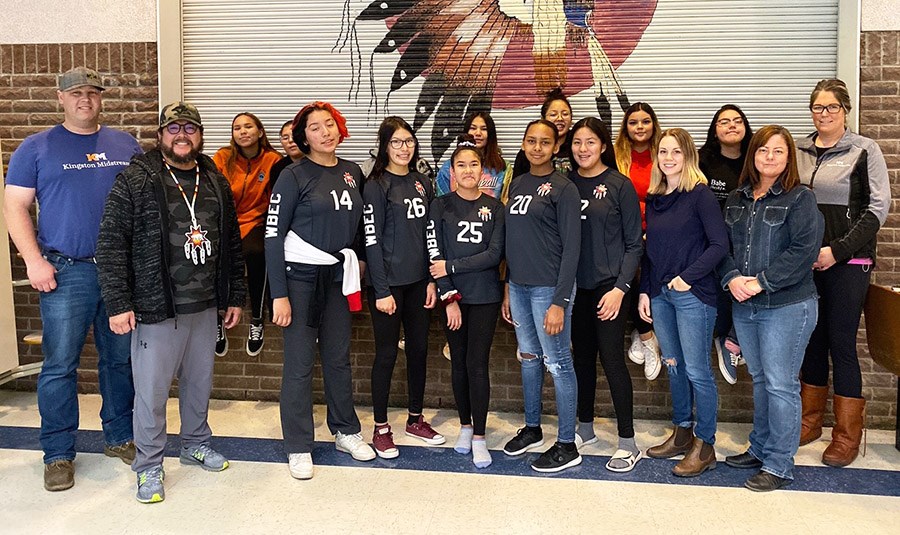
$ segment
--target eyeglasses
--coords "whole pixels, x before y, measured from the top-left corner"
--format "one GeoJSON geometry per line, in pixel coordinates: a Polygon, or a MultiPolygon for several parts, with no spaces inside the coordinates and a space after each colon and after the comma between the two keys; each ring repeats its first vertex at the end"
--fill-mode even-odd
{"type": "Polygon", "coordinates": [[[394,138],[389,141],[390,146],[394,149],[397,150],[401,149],[404,145],[408,148],[414,148],[417,143],[415,138],[402,139],[398,139],[394,138]]]}
{"type": "Polygon", "coordinates": [[[815,114],[822,114],[826,109],[829,113],[834,114],[840,112],[843,108],[842,104],[834,103],[827,105],[811,105],[810,110],[815,114]]]}
{"type": "Polygon", "coordinates": [[[174,122],[169,124],[165,127],[168,133],[172,135],[176,135],[183,130],[186,134],[191,135],[195,133],[199,130],[198,126],[192,123],[179,124],[174,122]]]}
{"type": "Polygon", "coordinates": [[[724,127],[732,123],[737,126],[744,125],[744,120],[740,117],[736,117],[734,118],[723,118],[716,121],[716,125],[724,127]]]}

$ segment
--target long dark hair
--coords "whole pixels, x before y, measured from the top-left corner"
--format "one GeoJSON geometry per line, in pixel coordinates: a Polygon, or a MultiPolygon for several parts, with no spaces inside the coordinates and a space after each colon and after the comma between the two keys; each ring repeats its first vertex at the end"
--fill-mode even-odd
{"type": "Polygon", "coordinates": [[[241,154],[241,148],[235,143],[233,128],[234,122],[240,117],[245,116],[250,118],[261,133],[258,143],[258,149],[257,156],[269,151],[276,151],[268,139],[264,126],[260,119],[252,113],[247,112],[243,112],[234,116],[231,123],[232,127],[232,131],[229,145],[231,149],[225,164],[225,169],[231,171],[238,154],[241,154]]]}
{"type": "MultiPolygon", "coordinates": [[[[616,159],[610,133],[605,122],[598,118],[594,117],[585,117],[574,124],[571,130],[572,134],[571,138],[574,138],[574,134],[581,128],[587,128],[596,135],[605,147],[600,157],[600,161],[609,168],[616,169],[616,159]]],[[[577,167],[577,162],[573,156],[572,164],[577,167]]]]}
{"type": "Polygon", "coordinates": [[[721,149],[721,145],[716,134],[716,124],[720,116],[724,111],[731,110],[737,112],[742,118],[745,128],[745,133],[740,145],[740,158],[745,159],[748,153],[748,149],[753,133],[748,119],[745,114],[737,105],[729,104],[725,104],[715,113],[710,124],[704,145],[700,148],[700,152],[704,152],[708,151],[713,154],[720,154],[721,149]]]}
{"type": "Polygon", "coordinates": [[[652,107],[648,104],[644,102],[636,102],[627,108],[624,114],[616,140],[615,145],[615,151],[618,170],[626,176],[630,176],[630,170],[632,162],[631,154],[633,146],[632,141],[628,135],[627,124],[630,116],[638,111],[642,111],[646,113],[650,116],[654,130],[650,142],[650,150],[652,158],[655,163],[656,157],[656,153],[661,137],[661,128],[656,114],[652,107]]]}
{"type": "Polygon", "coordinates": [[[418,141],[412,128],[405,120],[398,116],[389,116],[384,119],[380,125],[377,133],[378,147],[372,171],[369,176],[369,180],[377,180],[381,178],[385,171],[390,161],[388,153],[388,148],[392,137],[397,130],[404,129],[408,131],[416,142],[412,157],[408,165],[409,171],[416,171],[419,158],[419,146],[418,141]]]}
{"type": "Polygon", "coordinates": [[[464,135],[468,133],[474,119],[481,118],[485,123],[487,129],[488,135],[485,145],[481,153],[483,167],[491,170],[495,172],[503,170],[506,166],[506,163],[502,156],[500,148],[498,143],[496,126],[494,121],[488,112],[484,111],[480,111],[470,114],[467,118],[464,125],[464,135]]]}

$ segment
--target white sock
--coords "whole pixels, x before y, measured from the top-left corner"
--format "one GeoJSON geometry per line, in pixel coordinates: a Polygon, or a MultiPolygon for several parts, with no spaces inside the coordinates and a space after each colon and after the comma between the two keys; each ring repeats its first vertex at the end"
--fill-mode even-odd
{"type": "Polygon", "coordinates": [[[487,468],[492,462],[492,458],[484,439],[473,440],[472,443],[473,464],[478,468],[487,468]]]}
{"type": "Polygon", "coordinates": [[[464,454],[470,453],[472,446],[472,441],[474,430],[470,425],[465,427],[461,427],[457,441],[454,447],[454,449],[457,453],[464,454]]]}

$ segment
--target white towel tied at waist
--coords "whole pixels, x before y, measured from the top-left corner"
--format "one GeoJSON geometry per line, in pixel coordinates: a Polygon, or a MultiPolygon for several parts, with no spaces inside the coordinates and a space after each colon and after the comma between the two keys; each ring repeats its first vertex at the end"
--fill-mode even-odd
{"type": "MultiPolygon", "coordinates": [[[[289,230],[284,241],[285,261],[313,265],[333,265],[339,261],[336,257],[311,245],[294,232],[289,230]]],[[[351,311],[358,311],[362,309],[359,262],[355,251],[349,248],[345,248],[338,251],[344,256],[343,271],[342,292],[347,298],[351,311]]]]}

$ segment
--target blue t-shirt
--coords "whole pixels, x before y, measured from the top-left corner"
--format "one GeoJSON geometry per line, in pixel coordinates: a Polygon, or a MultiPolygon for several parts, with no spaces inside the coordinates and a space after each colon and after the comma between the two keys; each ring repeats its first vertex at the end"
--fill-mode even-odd
{"type": "Polygon", "coordinates": [[[7,184],[36,190],[36,198],[40,208],[37,240],[42,250],[52,250],[76,258],[94,257],[100,224],[106,198],[118,173],[128,165],[132,156],[143,152],[134,136],[102,126],[96,133],[87,135],[72,133],[60,124],[50,129],[28,137],[11,156],[6,179],[7,184]]]}

